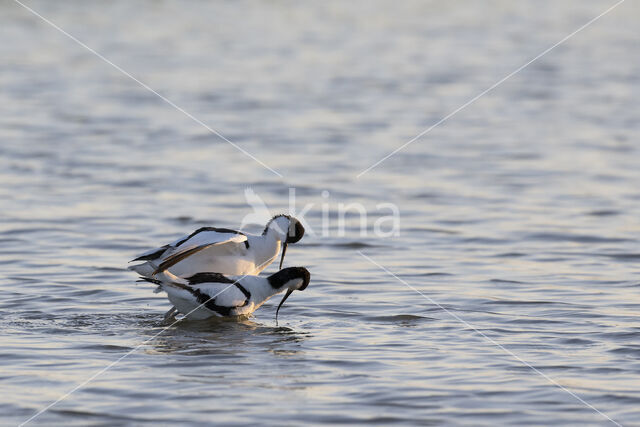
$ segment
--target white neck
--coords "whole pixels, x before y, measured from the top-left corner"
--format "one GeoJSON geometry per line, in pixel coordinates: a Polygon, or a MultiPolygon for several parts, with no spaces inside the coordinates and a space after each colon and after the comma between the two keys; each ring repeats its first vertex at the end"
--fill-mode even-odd
{"type": "Polygon", "coordinates": [[[279,288],[273,288],[269,282],[267,281],[265,277],[249,276],[244,277],[239,275],[238,278],[242,278],[242,284],[250,290],[252,296],[251,299],[256,305],[258,307],[275,295],[282,292],[288,288],[284,285],[279,288]]]}
{"type": "Polygon", "coordinates": [[[249,236],[249,244],[255,255],[255,262],[257,269],[256,274],[266,268],[279,254],[281,247],[281,240],[274,233],[268,232],[266,234],[258,236],[249,236]]]}

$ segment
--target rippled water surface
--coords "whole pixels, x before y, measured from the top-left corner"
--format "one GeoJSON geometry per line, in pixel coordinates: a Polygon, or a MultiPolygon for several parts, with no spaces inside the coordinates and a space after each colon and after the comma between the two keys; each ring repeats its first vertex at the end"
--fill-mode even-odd
{"type": "Polygon", "coordinates": [[[11,0],[0,2],[0,423],[16,426],[82,383],[81,387],[32,421],[28,425],[299,425],[304,424],[457,425],[615,425],[640,425],[640,246],[640,61],[639,4],[628,0],[366,174],[356,175],[614,4],[606,1],[200,2],[155,1],[98,3],[29,1],[33,9],[282,175],[273,173],[11,0]],[[290,189],[295,189],[295,209],[314,204],[304,215],[311,233],[289,249],[285,264],[306,266],[313,274],[310,286],[288,299],[275,325],[275,299],[244,321],[180,322],[160,334],[168,301],[125,268],[133,255],[207,225],[238,227],[243,216],[253,211],[243,197],[248,186],[275,212],[290,212],[290,189]],[[394,203],[400,210],[400,235],[384,238],[373,233],[376,219],[389,213],[382,203],[394,203]],[[355,210],[347,216],[345,236],[340,234],[339,208],[360,202],[370,215],[363,234],[355,210]],[[134,349],[138,349],[86,384],[87,379],[134,349]]]}

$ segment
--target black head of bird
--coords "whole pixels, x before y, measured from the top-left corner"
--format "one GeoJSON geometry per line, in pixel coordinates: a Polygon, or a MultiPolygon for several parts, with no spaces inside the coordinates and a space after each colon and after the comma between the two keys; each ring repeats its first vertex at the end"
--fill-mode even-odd
{"type": "MultiPolygon", "coordinates": [[[[288,225],[287,230],[286,237],[284,241],[279,269],[282,269],[284,259],[288,243],[295,243],[301,240],[304,235],[305,230],[302,224],[299,220],[294,217],[291,217],[287,215],[281,215],[287,219],[288,219],[288,225]]],[[[277,218],[280,216],[276,216],[272,220],[277,218]]]]}
{"type": "Polygon", "coordinates": [[[280,308],[291,294],[296,290],[302,291],[306,289],[310,281],[310,273],[305,267],[290,267],[281,270],[278,272],[268,277],[271,286],[277,289],[286,288],[287,292],[278,306],[276,312],[276,323],[280,308]]]}

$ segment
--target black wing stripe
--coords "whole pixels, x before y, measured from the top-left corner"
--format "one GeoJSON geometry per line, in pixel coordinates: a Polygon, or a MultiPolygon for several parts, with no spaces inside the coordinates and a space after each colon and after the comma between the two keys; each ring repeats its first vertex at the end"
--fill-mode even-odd
{"type": "Polygon", "coordinates": [[[222,316],[230,316],[233,309],[244,306],[248,304],[248,298],[243,305],[230,307],[228,306],[221,306],[216,304],[215,301],[216,298],[212,298],[208,295],[201,292],[197,289],[190,289],[190,292],[196,297],[198,302],[206,307],[206,308],[219,314],[222,316]]]}
{"type": "MultiPolygon", "coordinates": [[[[226,281],[222,282],[217,280],[213,282],[230,283],[234,283],[246,297],[246,299],[244,303],[238,306],[223,306],[215,304],[215,296],[213,298],[197,289],[195,289],[189,286],[174,282],[170,283],[179,288],[186,290],[196,297],[198,303],[205,306],[206,308],[223,316],[230,316],[232,311],[233,310],[248,305],[251,294],[241,285],[217,273],[199,273],[191,277],[202,275],[208,275],[208,277],[220,276],[226,281]]],[[[147,281],[154,283],[156,279],[141,278],[147,281]]]]}
{"type": "Polygon", "coordinates": [[[196,297],[198,303],[205,306],[206,308],[223,316],[229,316],[232,310],[237,307],[232,307],[220,306],[215,303],[215,297],[213,298],[197,289],[192,288],[192,287],[175,282],[171,282],[172,285],[182,289],[186,290],[196,297]]]}
{"type": "Polygon", "coordinates": [[[175,244],[175,247],[178,247],[185,243],[185,242],[201,232],[212,231],[223,233],[231,233],[235,234],[246,235],[239,231],[224,228],[210,227],[201,227],[192,233],[175,244]]]}
{"type": "Polygon", "coordinates": [[[187,278],[186,279],[191,286],[204,283],[212,283],[210,282],[219,283],[234,283],[234,281],[219,273],[205,272],[201,272],[187,278]]]}
{"type": "Polygon", "coordinates": [[[130,262],[143,261],[150,261],[155,260],[161,257],[162,254],[166,251],[169,246],[165,245],[154,252],[150,254],[144,255],[130,261],[130,262]]]}
{"type": "Polygon", "coordinates": [[[235,286],[244,294],[246,298],[245,302],[240,307],[248,305],[249,301],[251,297],[251,293],[238,282],[234,282],[235,286]]]}

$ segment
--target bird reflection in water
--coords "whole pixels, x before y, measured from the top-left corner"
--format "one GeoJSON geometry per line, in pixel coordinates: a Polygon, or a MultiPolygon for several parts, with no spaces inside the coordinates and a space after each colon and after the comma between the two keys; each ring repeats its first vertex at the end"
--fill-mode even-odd
{"type": "MultiPolygon", "coordinates": [[[[149,343],[146,353],[171,353],[194,356],[203,355],[215,355],[219,357],[241,357],[252,352],[270,352],[277,355],[302,355],[301,345],[310,334],[297,331],[290,328],[281,326],[267,326],[246,318],[211,318],[205,320],[193,321],[184,319],[178,322],[149,343]]],[[[156,331],[149,334],[157,334],[156,331]]]]}

